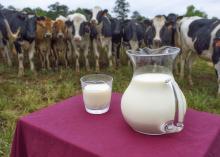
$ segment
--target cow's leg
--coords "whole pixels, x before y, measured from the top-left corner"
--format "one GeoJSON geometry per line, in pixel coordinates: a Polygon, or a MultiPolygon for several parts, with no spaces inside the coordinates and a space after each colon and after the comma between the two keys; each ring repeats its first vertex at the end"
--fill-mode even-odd
{"type": "Polygon", "coordinates": [[[76,60],[75,63],[76,61],[75,65],[76,67],[75,68],[76,72],[79,72],[80,70],[79,60],[80,54],[78,50],[77,49],[76,47],[75,49],[75,56],[76,60]]]}
{"type": "Polygon", "coordinates": [[[193,63],[197,57],[197,54],[195,52],[191,52],[187,58],[187,69],[188,75],[187,73],[188,77],[188,80],[190,85],[192,86],[193,84],[191,73],[192,71],[192,67],[193,63]]]}
{"type": "Polygon", "coordinates": [[[64,50],[64,57],[65,67],[68,68],[68,57],[67,50],[64,50]]]}
{"type": "Polygon", "coordinates": [[[35,73],[35,68],[33,58],[34,58],[35,50],[35,41],[33,41],[30,45],[29,51],[28,54],[29,58],[30,66],[31,71],[35,73]]]}
{"type": "Polygon", "coordinates": [[[120,53],[121,47],[121,43],[119,43],[117,44],[116,57],[116,65],[117,63],[119,67],[120,65],[120,53]]]}
{"type": "Polygon", "coordinates": [[[111,39],[110,39],[108,47],[108,57],[109,63],[109,67],[112,67],[113,63],[112,62],[112,43],[111,39]]]}
{"type": "Polygon", "coordinates": [[[39,50],[38,50],[41,64],[41,68],[44,69],[45,68],[44,63],[44,54],[39,50]]]}
{"type": "Polygon", "coordinates": [[[181,55],[180,60],[180,79],[183,80],[184,76],[184,70],[185,64],[185,60],[181,55]]]}
{"type": "Polygon", "coordinates": [[[49,48],[46,53],[46,57],[47,69],[50,70],[51,69],[49,57],[50,55],[50,48],[49,48]]]}
{"type": "Polygon", "coordinates": [[[114,60],[114,64],[115,62],[116,67],[118,67],[118,59],[117,61],[118,57],[117,59],[118,55],[117,52],[118,54],[118,43],[112,43],[112,53],[114,60]]]}
{"type": "Polygon", "coordinates": [[[94,38],[93,42],[93,46],[95,58],[96,66],[96,71],[100,71],[99,60],[100,55],[99,54],[97,46],[97,42],[94,38]]]}
{"type": "Polygon", "coordinates": [[[184,79],[185,62],[186,62],[187,55],[189,51],[190,50],[184,49],[182,49],[182,52],[180,56],[180,76],[179,76],[181,81],[182,80],[184,79]]]}
{"type": "Polygon", "coordinates": [[[56,49],[54,49],[53,52],[55,60],[55,69],[57,70],[59,67],[59,51],[58,53],[56,49]]]}
{"type": "Polygon", "coordinates": [[[19,65],[18,76],[20,77],[24,75],[24,70],[23,61],[24,57],[23,52],[19,53],[18,54],[18,59],[19,65]]]}
{"type": "Polygon", "coordinates": [[[214,65],[218,79],[218,94],[217,92],[219,98],[220,96],[220,58],[219,58],[217,63],[214,65]]]}
{"type": "Polygon", "coordinates": [[[88,57],[89,45],[86,45],[84,52],[85,61],[86,65],[86,70],[89,71],[90,69],[89,61],[88,57]]]}
{"type": "Polygon", "coordinates": [[[15,47],[15,48],[18,54],[18,64],[19,62],[18,75],[19,77],[24,75],[24,71],[23,60],[24,58],[23,51],[20,44],[17,42],[14,43],[15,47]]]}
{"type": "Polygon", "coordinates": [[[177,56],[174,63],[174,71],[176,75],[179,75],[180,71],[179,71],[180,57],[181,56],[177,56]]]}
{"type": "Polygon", "coordinates": [[[67,41],[67,48],[66,52],[67,56],[67,61],[71,61],[69,62],[71,63],[73,59],[72,55],[73,57],[72,46],[72,45],[70,41],[67,41]]]}
{"type": "Polygon", "coordinates": [[[4,47],[4,53],[7,60],[8,67],[9,65],[11,68],[12,64],[11,57],[10,58],[9,51],[9,44],[7,43],[4,47]]]}

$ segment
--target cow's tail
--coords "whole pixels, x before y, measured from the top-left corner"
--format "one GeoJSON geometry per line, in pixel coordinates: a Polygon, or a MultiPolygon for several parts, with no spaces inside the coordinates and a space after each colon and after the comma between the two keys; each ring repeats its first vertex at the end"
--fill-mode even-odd
{"type": "Polygon", "coordinates": [[[5,24],[9,39],[12,41],[15,41],[17,39],[20,32],[20,26],[18,29],[16,33],[14,33],[12,32],[9,24],[7,20],[5,18],[4,20],[5,24]]]}

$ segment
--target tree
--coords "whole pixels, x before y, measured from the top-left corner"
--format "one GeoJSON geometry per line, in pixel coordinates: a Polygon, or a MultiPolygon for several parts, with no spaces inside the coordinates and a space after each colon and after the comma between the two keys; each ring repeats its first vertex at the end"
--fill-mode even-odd
{"type": "Polygon", "coordinates": [[[212,19],[218,20],[218,17],[213,16],[212,19]]]}
{"type": "Polygon", "coordinates": [[[11,10],[15,10],[17,9],[13,6],[11,5],[10,4],[7,8],[11,10]]]}
{"type": "Polygon", "coordinates": [[[115,7],[113,9],[114,13],[116,13],[117,17],[118,18],[122,20],[125,20],[128,16],[129,11],[130,13],[129,6],[130,6],[128,2],[125,1],[127,0],[116,0],[115,5],[115,7]]]}
{"type": "Polygon", "coordinates": [[[187,7],[187,10],[185,16],[189,17],[192,16],[197,16],[207,18],[207,14],[204,12],[196,9],[195,6],[191,5],[187,7]]]}
{"type": "Polygon", "coordinates": [[[47,16],[47,11],[44,10],[39,7],[38,7],[34,9],[35,14],[38,16],[47,16]]]}
{"type": "Polygon", "coordinates": [[[131,18],[136,20],[138,21],[142,21],[147,18],[143,17],[145,16],[139,15],[141,14],[137,11],[134,11],[131,17],[131,18]]]}
{"type": "Polygon", "coordinates": [[[4,7],[1,3],[0,5],[0,9],[3,9],[4,7]]]}
{"type": "Polygon", "coordinates": [[[27,8],[24,8],[21,10],[29,14],[34,14],[36,12],[29,7],[25,7],[27,8]]]}
{"type": "Polygon", "coordinates": [[[68,6],[60,4],[61,3],[57,2],[56,3],[49,5],[48,8],[49,8],[48,15],[50,17],[53,19],[54,19],[58,16],[60,15],[65,16],[69,15],[68,14],[68,10],[69,10],[68,6]]]}
{"type": "MultiPolygon", "coordinates": [[[[80,13],[86,16],[86,19],[91,19],[92,17],[91,18],[92,14],[91,10],[84,8],[78,8],[73,12],[76,13],[80,13]]],[[[71,13],[70,11],[69,14],[71,13]]]]}

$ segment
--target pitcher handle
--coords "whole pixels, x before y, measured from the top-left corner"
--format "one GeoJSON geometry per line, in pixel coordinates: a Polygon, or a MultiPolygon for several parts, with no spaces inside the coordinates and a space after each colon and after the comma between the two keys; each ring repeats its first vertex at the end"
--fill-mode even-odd
{"type": "Polygon", "coordinates": [[[173,121],[168,122],[164,125],[164,129],[163,130],[167,133],[172,133],[179,132],[183,129],[184,125],[183,123],[184,119],[185,111],[185,105],[183,103],[184,101],[182,100],[183,98],[180,92],[177,92],[177,86],[178,86],[175,81],[172,81],[172,79],[170,79],[165,82],[168,84],[169,84],[173,91],[175,99],[175,116],[173,121]]]}

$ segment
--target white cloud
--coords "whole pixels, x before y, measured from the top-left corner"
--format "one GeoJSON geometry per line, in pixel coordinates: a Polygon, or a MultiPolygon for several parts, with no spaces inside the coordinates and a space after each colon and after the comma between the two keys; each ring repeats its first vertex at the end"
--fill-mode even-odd
{"type": "MultiPolygon", "coordinates": [[[[186,12],[186,7],[192,4],[198,9],[204,11],[211,17],[215,16],[220,18],[219,9],[220,5],[220,1],[218,0],[171,0],[167,1],[163,0],[127,0],[130,4],[130,8],[131,12],[135,10],[139,11],[142,15],[149,17],[152,17],[159,14],[164,14],[166,15],[172,12],[175,13],[180,14],[180,15],[186,12]]],[[[12,5],[16,7],[17,8],[29,7],[33,8],[40,7],[47,10],[47,6],[58,1],[62,4],[68,5],[67,6],[71,9],[75,9],[79,7],[86,8],[92,8],[97,5],[101,6],[102,8],[106,8],[110,10],[114,7],[114,4],[115,0],[73,0],[75,1],[69,0],[0,0],[0,3],[4,5],[5,6],[12,5]]]]}

